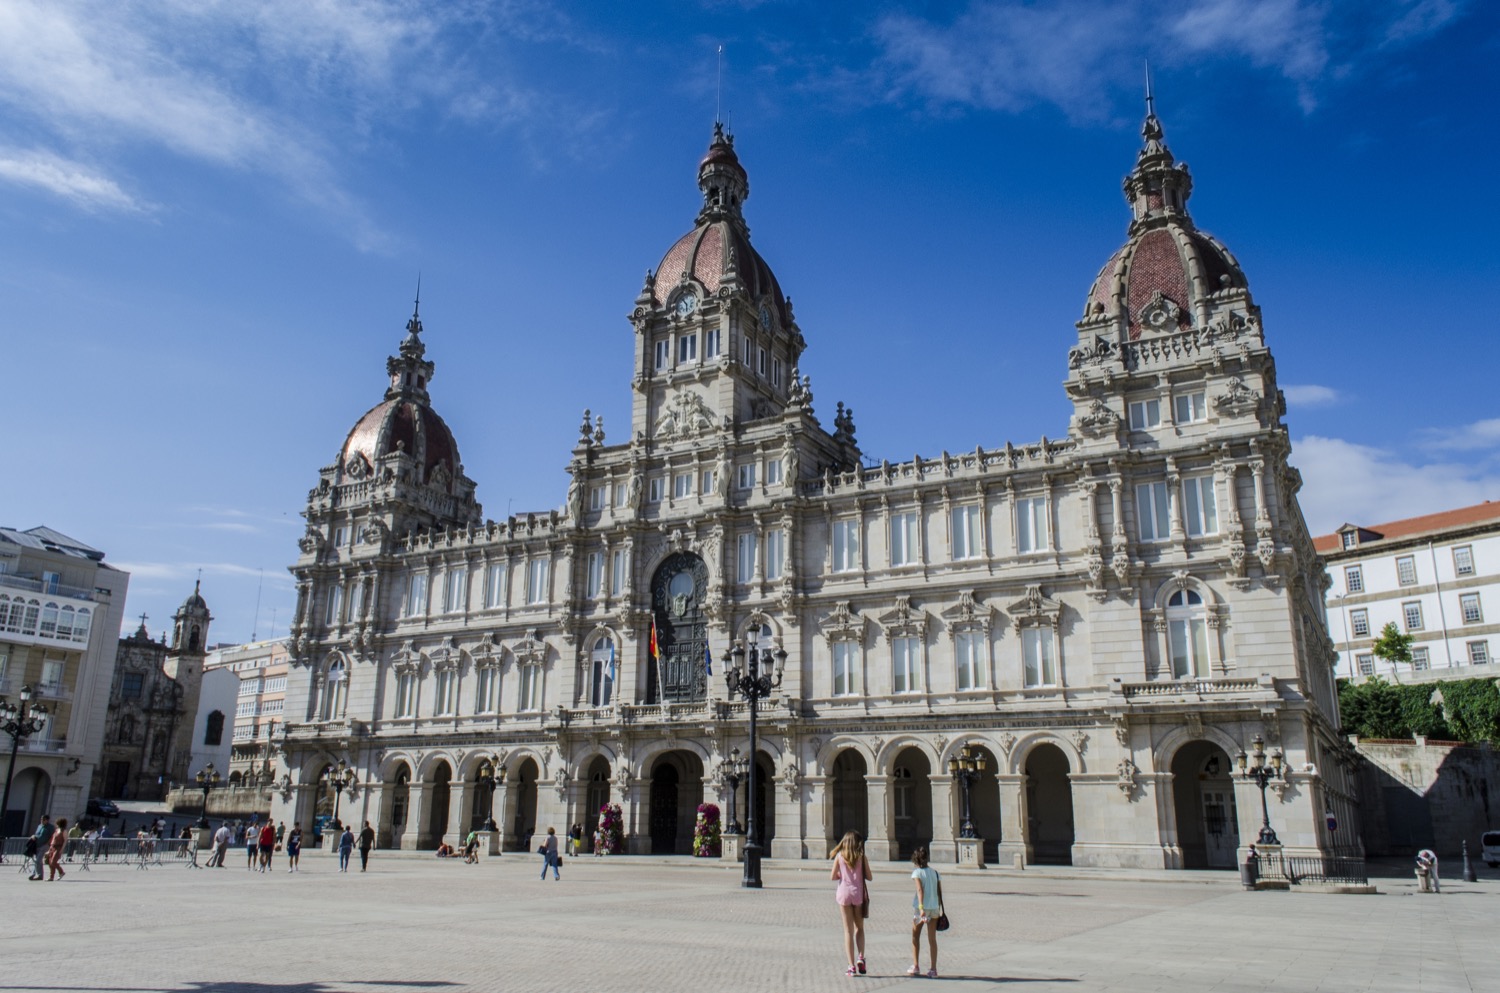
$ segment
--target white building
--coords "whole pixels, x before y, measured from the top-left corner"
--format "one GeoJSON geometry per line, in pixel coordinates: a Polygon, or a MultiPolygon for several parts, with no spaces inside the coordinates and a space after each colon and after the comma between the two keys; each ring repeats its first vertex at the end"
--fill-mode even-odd
{"type": "MultiPolygon", "coordinates": [[[[594,823],[605,800],[622,804],[629,851],[688,853],[698,803],[729,803],[724,758],[747,747],[747,710],[721,683],[731,646],[754,639],[787,652],[784,680],[762,709],[756,822],[773,858],[820,858],[846,829],[863,831],[874,858],[900,858],[922,843],[940,860],[956,859],[964,796],[947,763],[967,745],[988,762],[972,793],[973,819],[990,858],[1159,867],[1231,866],[1261,825],[1260,794],[1233,774],[1234,756],[1261,735],[1291,771],[1273,786],[1270,820],[1290,852],[1313,853],[1347,845],[1356,825],[1348,745],[1338,737],[1332,649],[1323,618],[1322,568],[1301,515],[1274,365],[1244,273],[1224,245],[1196,228],[1185,207],[1193,185],[1150,114],[1125,192],[1132,214],[1127,237],[1088,289],[1081,321],[1056,335],[1068,420],[1049,440],[934,453],[899,464],[866,464],[842,402],[828,430],[816,415],[801,357],[809,344],[772,269],[752,246],[742,211],[750,186],[732,141],[718,128],[697,172],[702,201],[692,228],[667,250],[634,299],[630,331],[589,345],[631,352],[632,423],[614,443],[585,411],[564,507],[488,521],[428,388],[434,372],[414,313],[380,401],[360,418],[308,496],[284,726],[277,738],[288,771],[272,816],[290,823],[334,814],[376,824],[381,845],[431,847],[495,816],[511,849],[532,829],[594,823]],[[354,798],[331,796],[323,773],[346,761],[361,781],[354,798]]],[[[870,397],[890,401],[890,384],[876,383],[870,397]]]]}
{"type": "Polygon", "coordinates": [[[1443,670],[1452,679],[1493,674],[1490,666],[1500,639],[1500,503],[1488,503],[1370,526],[1345,524],[1334,533],[1317,538],[1314,545],[1324,557],[1331,582],[1327,597],[1329,628],[1339,650],[1338,674],[1350,678],[1374,675],[1392,676],[1392,666],[1374,656],[1371,646],[1387,623],[1395,623],[1401,632],[1413,635],[1414,670],[1443,670]]]}
{"type": "MultiPolygon", "coordinates": [[[[241,682],[236,675],[225,670],[210,670],[206,668],[201,677],[197,710],[194,721],[189,778],[211,764],[222,774],[231,769],[232,753],[231,729],[227,727],[227,716],[234,713],[238,702],[241,682]]],[[[188,778],[183,782],[191,788],[194,779],[188,778]]]]}
{"type": "Polygon", "coordinates": [[[276,728],[283,720],[289,666],[288,639],[283,638],[257,641],[239,645],[218,645],[210,652],[204,670],[233,673],[235,696],[227,712],[233,715],[231,757],[221,768],[231,785],[268,783],[276,771],[271,741],[276,728]]]}
{"type": "MultiPolygon", "coordinates": [[[[82,816],[105,739],[106,716],[129,575],[102,562],[106,554],[45,526],[22,531],[0,527],[0,693],[16,705],[22,687],[31,687],[31,703],[47,709],[45,727],[22,742],[10,774],[10,792],[0,824],[6,837],[29,832],[43,813],[75,820],[82,816]]],[[[0,739],[7,753],[13,741],[7,736],[0,739]]]]}

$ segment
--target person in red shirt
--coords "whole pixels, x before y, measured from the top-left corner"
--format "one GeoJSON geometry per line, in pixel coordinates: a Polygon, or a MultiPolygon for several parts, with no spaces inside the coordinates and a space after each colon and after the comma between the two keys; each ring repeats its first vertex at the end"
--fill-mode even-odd
{"type": "Polygon", "coordinates": [[[261,829],[258,837],[259,859],[259,872],[271,872],[272,855],[275,847],[275,828],[269,819],[261,829]]]}

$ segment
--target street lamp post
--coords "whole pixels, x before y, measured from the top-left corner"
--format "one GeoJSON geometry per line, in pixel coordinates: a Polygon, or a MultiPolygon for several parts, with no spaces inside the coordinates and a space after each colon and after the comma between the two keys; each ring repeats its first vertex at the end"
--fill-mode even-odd
{"type": "Polygon", "coordinates": [[[333,823],[336,828],[342,827],[339,814],[341,798],[345,790],[349,791],[352,797],[353,791],[357,778],[353,769],[349,767],[346,761],[341,759],[336,767],[329,767],[324,776],[326,784],[333,789],[335,796],[335,807],[333,819],[333,823]]]}
{"type": "MultiPolygon", "coordinates": [[[[7,811],[17,753],[22,742],[30,736],[44,729],[46,725],[47,710],[44,705],[30,703],[32,692],[30,685],[24,685],[19,692],[19,708],[4,697],[0,695],[0,727],[12,737],[12,746],[4,785],[3,796],[0,800],[0,836],[3,836],[3,824],[7,811]]],[[[3,845],[0,845],[0,863],[3,863],[3,845]]]]}
{"type": "Polygon", "coordinates": [[[489,813],[484,825],[484,830],[492,833],[498,831],[498,827],[494,814],[495,793],[504,774],[498,756],[494,756],[482,767],[477,779],[477,784],[482,788],[487,788],[489,792],[489,813]]]}
{"type": "Polygon", "coordinates": [[[762,888],[760,865],[762,855],[756,817],[757,761],[757,717],[758,701],[768,696],[781,684],[787,655],[784,649],[759,648],[759,630],[752,630],[748,637],[748,650],[744,643],[736,644],[730,653],[732,664],[726,675],[728,693],[731,697],[737,692],[747,700],[749,712],[749,740],[747,804],[747,842],[745,847],[742,886],[748,888],[762,888]]]}
{"type": "Polygon", "coordinates": [[[721,773],[728,786],[729,794],[727,817],[726,818],[728,833],[737,835],[742,834],[743,830],[737,819],[737,791],[740,784],[745,778],[748,764],[737,747],[732,749],[730,756],[721,763],[721,773]]]}
{"type": "Polygon", "coordinates": [[[1267,786],[1271,781],[1283,779],[1283,757],[1280,750],[1273,751],[1268,758],[1261,735],[1257,734],[1252,741],[1252,752],[1248,756],[1243,749],[1238,752],[1237,763],[1239,774],[1243,779],[1255,782],[1259,789],[1263,816],[1263,825],[1257,842],[1263,846],[1279,846],[1279,839],[1270,825],[1266,793],[1267,786]]]}
{"type": "Polygon", "coordinates": [[[221,775],[210,762],[206,767],[197,772],[195,778],[199,788],[203,795],[199,820],[197,826],[201,829],[206,829],[210,827],[209,821],[206,815],[208,799],[211,790],[220,785],[221,775]]]}
{"type": "Polygon", "coordinates": [[[971,785],[980,778],[986,767],[986,760],[983,754],[976,754],[970,744],[964,744],[957,755],[948,760],[948,772],[961,786],[963,802],[961,827],[959,837],[967,839],[977,838],[977,834],[971,818],[971,785]]]}

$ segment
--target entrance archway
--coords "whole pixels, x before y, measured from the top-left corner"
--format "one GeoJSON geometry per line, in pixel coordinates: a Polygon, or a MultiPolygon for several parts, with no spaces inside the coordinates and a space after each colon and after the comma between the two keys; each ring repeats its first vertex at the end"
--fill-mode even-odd
{"type": "Polygon", "coordinates": [[[756,787],[756,825],[758,841],[767,852],[775,835],[775,789],[774,766],[770,757],[762,753],[757,758],[756,787]]]}
{"type": "Polygon", "coordinates": [[[399,848],[407,825],[410,800],[411,768],[404,762],[397,766],[389,782],[391,801],[389,807],[389,821],[384,825],[387,835],[387,843],[390,847],[399,848]]]}
{"type": "Polygon", "coordinates": [[[528,851],[530,839],[535,830],[537,803],[537,783],[539,775],[539,767],[534,759],[527,757],[507,773],[507,806],[511,813],[512,836],[510,850],[517,851],[528,851]]]}
{"type": "Polygon", "coordinates": [[[828,839],[830,850],[848,831],[858,831],[863,838],[868,838],[868,809],[867,766],[863,756],[855,749],[849,748],[839,753],[832,764],[830,790],[831,815],[829,820],[832,836],[828,839]]]}
{"type": "Polygon", "coordinates": [[[896,756],[892,774],[890,802],[892,806],[894,829],[893,839],[896,844],[898,859],[909,859],[916,846],[930,846],[932,835],[932,817],[930,765],[925,754],[918,748],[907,748],[896,756]]]}
{"type": "Polygon", "coordinates": [[[439,761],[432,772],[427,797],[429,815],[428,820],[428,842],[435,847],[442,842],[449,826],[449,811],[451,794],[452,768],[446,761],[439,761]]]}
{"type": "Polygon", "coordinates": [[[1235,868],[1239,842],[1238,825],[1230,760],[1226,752],[1212,741],[1197,740],[1184,745],[1174,755],[1171,765],[1174,813],[1183,868],[1235,868]]]}
{"type": "Polygon", "coordinates": [[[41,769],[29,768],[15,774],[13,778],[8,807],[4,819],[7,838],[29,835],[40,820],[41,815],[49,811],[52,788],[50,776],[41,769]]]}
{"type": "Polygon", "coordinates": [[[1026,758],[1027,838],[1031,861],[1041,864],[1071,864],[1071,850],[1074,840],[1074,814],[1069,777],[1070,767],[1069,760],[1061,748],[1048,742],[1035,747],[1026,758]]]}
{"type": "Polygon", "coordinates": [[[707,618],[702,607],[707,592],[708,572],[704,561],[694,553],[680,552],[668,557],[657,570],[651,582],[652,607],[659,657],[648,676],[648,700],[674,702],[699,701],[706,698],[707,680],[705,661],[707,642],[707,618]],[[654,685],[659,694],[649,692],[654,685]]]}
{"type": "Polygon", "coordinates": [[[585,814],[583,820],[585,846],[592,852],[593,840],[601,814],[601,809],[610,802],[610,767],[608,761],[602,756],[596,756],[587,766],[587,794],[585,814]]]}
{"type": "Polygon", "coordinates": [[[649,829],[652,854],[691,854],[693,830],[698,806],[703,799],[702,765],[697,756],[685,751],[674,751],[659,757],[652,767],[649,808],[649,829]]]}

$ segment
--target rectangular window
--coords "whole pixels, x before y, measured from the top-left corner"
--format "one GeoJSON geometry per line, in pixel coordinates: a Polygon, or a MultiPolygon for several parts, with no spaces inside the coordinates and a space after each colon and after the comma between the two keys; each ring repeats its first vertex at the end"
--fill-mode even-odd
{"type": "Polygon", "coordinates": [[[328,590],[325,606],[325,625],[332,626],[338,624],[342,597],[342,587],[335,585],[328,590]]]}
{"type": "Polygon", "coordinates": [[[1461,594],[1460,602],[1463,624],[1474,624],[1482,622],[1482,614],[1480,602],[1480,595],[1477,593],[1461,594]]]}
{"type": "Polygon", "coordinates": [[[629,488],[627,484],[620,481],[613,483],[614,506],[619,507],[623,507],[627,505],[629,494],[629,488]]]}
{"type": "Polygon", "coordinates": [[[435,672],[435,714],[440,716],[453,714],[456,694],[456,683],[455,674],[452,670],[446,669],[435,672]]]}
{"type": "Polygon", "coordinates": [[[686,334],[678,339],[678,352],[677,361],[679,365],[685,364],[695,361],[697,357],[697,334],[686,334]]]}
{"type": "Polygon", "coordinates": [[[840,640],[832,643],[833,675],[833,695],[838,696],[854,695],[857,691],[856,682],[856,668],[858,657],[858,646],[855,642],[840,640]]]}
{"type": "Polygon", "coordinates": [[[910,565],[916,562],[917,552],[917,521],[915,512],[892,513],[890,520],[890,566],[895,567],[910,565]]]}
{"type": "Polygon", "coordinates": [[[414,673],[397,673],[396,682],[396,691],[395,714],[396,718],[409,718],[415,716],[416,696],[416,677],[414,673]]]}
{"type": "Polygon", "coordinates": [[[777,358],[772,360],[771,371],[771,379],[773,387],[779,388],[782,383],[782,364],[781,359],[777,358]]]}
{"type": "Polygon", "coordinates": [[[674,499],[681,499],[689,497],[693,494],[693,475],[690,473],[682,473],[674,476],[673,481],[673,495],[674,499]]]}
{"type": "Polygon", "coordinates": [[[757,535],[751,531],[737,536],[737,581],[741,584],[750,582],[754,579],[757,549],[757,535]]]}
{"type": "Polygon", "coordinates": [[[659,371],[668,369],[670,365],[671,353],[670,339],[663,339],[655,342],[655,369],[659,371]]]}
{"type": "Polygon", "coordinates": [[[751,368],[753,364],[754,346],[748,337],[743,339],[743,363],[746,368],[751,368]]]}
{"type": "MultiPolygon", "coordinates": [[[[121,695],[123,699],[130,700],[138,699],[142,696],[144,677],[142,673],[124,673],[122,681],[121,695]]],[[[242,686],[241,693],[245,692],[242,686]]]]}
{"type": "Polygon", "coordinates": [[[1205,392],[1199,391],[1191,393],[1179,395],[1175,398],[1175,419],[1177,423],[1182,424],[1200,422],[1207,419],[1206,411],[1205,392]]]}
{"type": "Polygon", "coordinates": [[[1456,575],[1461,576],[1473,575],[1475,571],[1471,546],[1457,546],[1453,550],[1454,571],[1456,575]]]}
{"type": "Polygon", "coordinates": [[[1055,686],[1057,682],[1055,653],[1052,629],[1045,627],[1030,626],[1022,629],[1023,667],[1024,686],[1029,687],[1055,686]]]}
{"type": "Polygon", "coordinates": [[[334,529],[333,547],[342,548],[347,543],[347,529],[341,526],[334,529]]]}
{"type": "Polygon", "coordinates": [[[764,378],[768,375],[768,353],[766,349],[762,347],[757,349],[757,371],[760,376],[764,378]]]}
{"type": "Polygon", "coordinates": [[[497,689],[499,670],[492,666],[486,666],[476,670],[476,713],[484,714],[495,713],[496,707],[497,689]]]}
{"type": "Polygon", "coordinates": [[[859,520],[835,521],[833,525],[832,571],[836,573],[856,571],[860,569],[859,520]]]}
{"type": "Polygon", "coordinates": [[[1191,536],[1201,536],[1218,534],[1218,526],[1216,496],[1213,475],[1184,477],[1183,482],[1184,506],[1184,523],[1187,534],[1191,536]]]}
{"type": "Polygon", "coordinates": [[[535,604],[546,602],[548,595],[548,579],[549,561],[545,559],[534,559],[528,563],[527,576],[526,603],[535,604]]]}
{"type": "Polygon", "coordinates": [[[660,476],[652,476],[648,481],[648,502],[654,503],[658,503],[662,501],[664,495],[665,483],[664,477],[660,476]]]}
{"type": "Polygon", "coordinates": [[[1024,553],[1044,551],[1048,549],[1048,512],[1047,499],[1043,497],[1017,499],[1016,504],[1017,546],[1019,552],[1024,553]]]}
{"type": "Polygon", "coordinates": [[[1412,661],[1412,666],[1414,671],[1424,671],[1430,669],[1430,660],[1429,649],[1425,647],[1415,647],[1411,649],[1412,661]]]}
{"type": "Polygon", "coordinates": [[[1362,567],[1358,566],[1349,566],[1345,568],[1346,591],[1351,594],[1356,593],[1361,593],[1364,591],[1362,575],[1362,567]]]}
{"type": "Polygon", "coordinates": [[[485,607],[492,608],[503,606],[505,599],[505,565],[501,563],[491,563],[487,569],[485,599],[485,607]]]}
{"type": "Polygon", "coordinates": [[[1353,549],[1357,544],[1358,535],[1357,531],[1349,531],[1342,533],[1341,538],[1342,548],[1347,549],[1353,549]]]}
{"type": "Polygon", "coordinates": [[[1201,616],[1169,619],[1168,630],[1173,676],[1177,679],[1201,678],[1209,675],[1209,664],[1206,621],[1201,616]]]}
{"type": "Polygon", "coordinates": [[[1401,586],[1414,585],[1418,582],[1414,556],[1403,556],[1396,559],[1398,582],[1401,586]]]}
{"type": "Polygon", "coordinates": [[[782,463],[780,459],[767,459],[765,466],[765,485],[770,486],[782,483],[782,463]]]}
{"type": "Polygon", "coordinates": [[[626,551],[622,549],[612,552],[611,577],[611,593],[617,596],[625,592],[627,581],[627,569],[628,559],[626,551]]]}
{"type": "Polygon", "coordinates": [[[465,608],[467,579],[467,568],[455,568],[448,571],[445,578],[445,612],[450,613],[460,612],[465,608]]]}
{"type": "Polygon", "coordinates": [[[750,489],[755,486],[756,474],[756,467],[755,463],[746,463],[737,466],[737,478],[736,480],[738,489],[750,489]]]}
{"type": "Polygon", "coordinates": [[[413,573],[410,579],[408,589],[407,616],[420,616],[425,614],[427,610],[427,575],[423,573],[413,573]]]}
{"type": "Polygon", "coordinates": [[[983,661],[981,653],[982,637],[980,632],[972,631],[959,631],[954,635],[956,688],[960,691],[976,690],[982,688],[981,677],[983,670],[983,661]]]}
{"type": "Polygon", "coordinates": [[[785,545],[785,533],[779,529],[774,529],[767,532],[765,536],[765,554],[766,558],[765,573],[766,580],[777,580],[781,578],[783,573],[785,545]]]}
{"type": "Polygon", "coordinates": [[[1472,641],[1467,643],[1468,656],[1470,664],[1487,664],[1490,660],[1487,641],[1472,641]]]}
{"type": "Polygon", "coordinates": [[[720,354],[721,346],[721,330],[716,328],[705,331],[704,354],[705,359],[711,359],[716,357],[720,354]]]}
{"type": "Polygon", "coordinates": [[[587,560],[586,597],[594,598],[599,597],[602,587],[604,568],[604,554],[601,550],[589,553],[587,560]]]}
{"type": "Polygon", "coordinates": [[[716,474],[714,470],[702,470],[700,477],[700,493],[704,495],[709,495],[715,490],[716,474]]]}
{"type": "Polygon", "coordinates": [[[604,509],[607,503],[607,487],[604,485],[595,485],[590,488],[590,511],[600,511],[604,509]]]}
{"type": "Polygon", "coordinates": [[[982,544],[980,507],[971,505],[953,507],[951,512],[952,556],[955,561],[982,557],[982,544]]]}
{"type": "Polygon", "coordinates": [[[1423,629],[1423,620],[1421,603],[1416,601],[1404,602],[1402,606],[1407,631],[1414,631],[1423,629]]]}
{"type": "Polygon", "coordinates": [[[906,694],[919,692],[919,645],[916,637],[896,637],[891,639],[892,657],[892,694],[906,694]]]}
{"type": "Polygon", "coordinates": [[[1128,406],[1128,412],[1129,426],[1131,430],[1145,430],[1160,427],[1160,401],[1156,399],[1131,402],[1128,406]]]}
{"type": "Polygon", "coordinates": [[[1170,535],[1170,518],[1168,484],[1164,481],[1136,485],[1136,512],[1140,540],[1145,542],[1169,540],[1170,535]]]}
{"type": "Polygon", "coordinates": [[[1351,634],[1355,637],[1367,637],[1370,632],[1368,614],[1368,609],[1360,609],[1351,611],[1350,618],[1351,634]]]}
{"type": "Polygon", "coordinates": [[[284,676],[268,677],[265,682],[265,692],[269,693],[274,692],[284,692],[287,685],[287,677],[283,675],[284,676]]]}
{"type": "Polygon", "coordinates": [[[540,710],[541,686],[541,666],[532,664],[528,664],[521,667],[521,679],[519,709],[524,712],[532,712],[540,710]]]}
{"type": "Polygon", "coordinates": [[[1373,654],[1367,653],[1361,653],[1356,656],[1356,661],[1360,675],[1368,676],[1373,675],[1375,671],[1374,658],[1373,654]]]}
{"type": "Polygon", "coordinates": [[[364,599],[364,583],[356,579],[351,585],[348,599],[347,616],[352,620],[358,620],[363,617],[364,599]]]}

